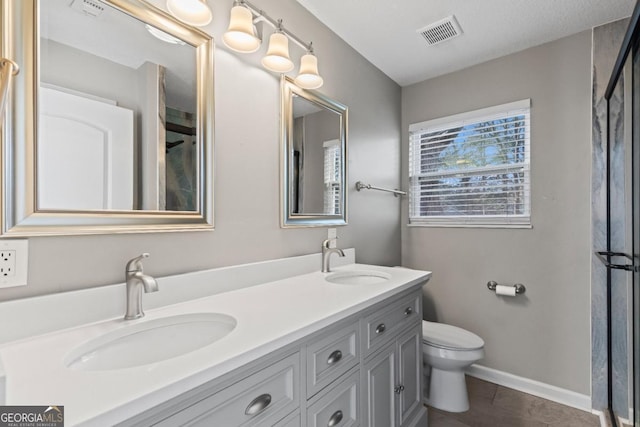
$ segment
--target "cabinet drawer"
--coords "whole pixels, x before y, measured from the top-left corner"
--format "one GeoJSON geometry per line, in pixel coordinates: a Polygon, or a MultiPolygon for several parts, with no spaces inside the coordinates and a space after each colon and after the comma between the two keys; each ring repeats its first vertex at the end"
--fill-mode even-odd
{"type": "Polygon", "coordinates": [[[335,387],[322,394],[307,410],[307,427],[351,427],[360,425],[360,371],[357,370],[335,387]]]}
{"type": "Polygon", "coordinates": [[[417,293],[413,293],[410,295],[406,296],[399,300],[391,303],[391,305],[383,311],[373,313],[364,319],[363,328],[363,333],[365,334],[364,347],[365,356],[370,354],[376,349],[393,338],[396,332],[417,322],[421,322],[421,294],[417,293]]]}
{"type": "Polygon", "coordinates": [[[340,329],[312,344],[308,345],[307,350],[307,399],[314,395],[357,364],[359,360],[359,327],[357,322],[340,329]]]}
{"type": "Polygon", "coordinates": [[[179,425],[208,427],[213,426],[262,426],[273,425],[298,407],[299,400],[300,368],[300,353],[296,353],[212,395],[177,413],[157,424],[161,426],[172,427],[179,425]]]}
{"type": "Polygon", "coordinates": [[[301,416],[299,411],[296,411],[295,413],[288,416],[284,419],[275,424],[274,427],[299,427],[302,425],[301,420],[301,416]]]}

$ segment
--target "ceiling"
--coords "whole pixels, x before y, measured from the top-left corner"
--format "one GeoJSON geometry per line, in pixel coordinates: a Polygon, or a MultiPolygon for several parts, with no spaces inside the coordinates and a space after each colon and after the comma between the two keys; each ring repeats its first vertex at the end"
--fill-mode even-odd
{"type": "Polygon", "coordinates": [[[592,28],[631,15],[636,0],[404,0],[400,1],[380,0],[296,0],[356,50],[401,86],[405,86],[516,52],[592,28]],[[438,44],[429,45],[418,31],[423,28],[453,14],[462,29],[461,35],[438,44]]]}

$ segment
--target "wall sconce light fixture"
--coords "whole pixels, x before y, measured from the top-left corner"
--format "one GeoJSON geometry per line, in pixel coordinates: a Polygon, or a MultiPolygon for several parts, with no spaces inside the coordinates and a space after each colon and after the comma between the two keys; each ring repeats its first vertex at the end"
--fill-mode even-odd
{"type": "Polygon", "coordinates": [[[260,38],[256,36],[254,25],[252,12],[246,7],[238,3],[231,10],[230,22],[228,29],[223,36],[224,43],[231,49],[237,52],[244,53],[249,53],[257,51],[259,49],[261,42],[260,38]]]}
{"type": "Polygon", "coordinates": [[[207,0],[167,0],[167,8],[171,14],[181,21],[193,26],[204,26],[210,23],[212,19],[212,12],[206,1],[207,0]]]}
{"type": "Polygon", "coordinates": [[[313,52],[312,47],[307,53],[301,57],[301,63],[298,76],[294,80],[295,84],[300,87],[308,89],[317,89],[323,85],[323,80],[318,73],[317,59],[313,52]]]}
{"type": "Polygon", "coordinates": [[[294,81],[300,87],[306,89],[316,89],[322,86],[323,81],[318,72],[317,59],[313,53],[312,43],[306,43],[282,26],[282,19],[275,20],[245,0],[235,0],[231,13],[229,26],[223,37],[225,45],[236,52],[249,53],[257,51],[261,43],[261,32],[256,28],[256,24],[266,23],[270,25],[276,30],[269,38],[269,44],[266,56],[262,60],[263,66],[268,70],[279,73],[285,73],[291,71],[294,65],[289,56],[289,39],[308,53],[302,56],[299,74],[294,81]]]}
{"type": "Polygon", "coordinates": [[[270,37],[268,49],[266,56],[262,60],[263,66],[269,70],[274,72],[285,73],[290,71],[295,67],[289,56],[289,40],[281,30],[281,22],[279,22],[279,27],[277,31],[273,33],[270,37]]]}

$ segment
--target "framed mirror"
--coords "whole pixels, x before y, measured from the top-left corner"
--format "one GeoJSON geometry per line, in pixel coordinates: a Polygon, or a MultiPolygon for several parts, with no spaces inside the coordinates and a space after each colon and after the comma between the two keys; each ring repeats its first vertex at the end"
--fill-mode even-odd
{"type": "Polygon", "coordinates": [[[21,71],[14,79],[2,127],[2,237],[46,235],[145,232],[213,229],[213,39],[205,33],[182,23],[142,0],[0,0],[1,32],[0,56],[10,58],[19,64],[21,71]]]}
{"type": "Polygon", "coordinates": [[[282,136],[281,149],[282,154],[281,167],[281,223],[283,227],[310,227],[347,225],[347,193],[346,189],[347,177],[347,126],[348,110],[346,106],[315,91],[300,89],[288,76],[283,76],[281,82],[281,132],[282,136]]]}

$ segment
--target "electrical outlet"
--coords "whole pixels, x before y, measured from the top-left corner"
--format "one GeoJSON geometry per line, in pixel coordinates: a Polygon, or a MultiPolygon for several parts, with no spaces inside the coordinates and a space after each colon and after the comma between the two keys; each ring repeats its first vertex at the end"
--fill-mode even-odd
{"type": "Polygon", "coordinates": [[[0,240],[0,288],[7,287],[23,286],[27,284],[28,266],[28,240],[25,239],[21,240],[10,239],[6,240],[0,240]]]}
{"type": "Polygon", "coordinates": [[[2,250],[0,253],[0,276],[2,277],[15,276],[16,268],[16,250],[2,250]]]}

